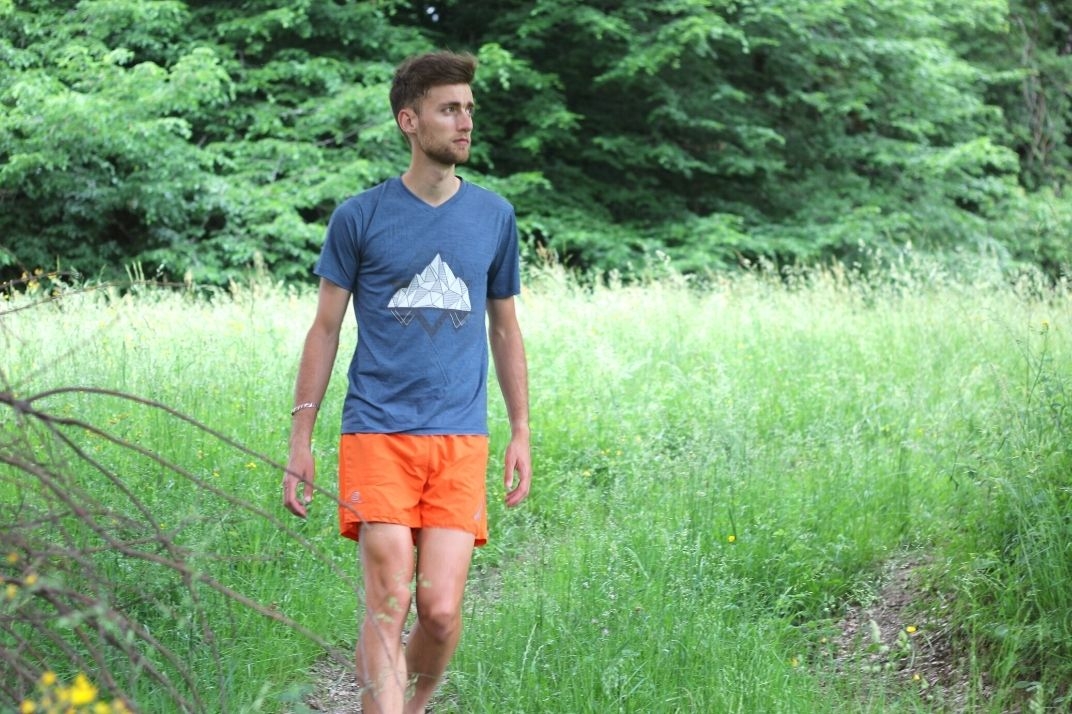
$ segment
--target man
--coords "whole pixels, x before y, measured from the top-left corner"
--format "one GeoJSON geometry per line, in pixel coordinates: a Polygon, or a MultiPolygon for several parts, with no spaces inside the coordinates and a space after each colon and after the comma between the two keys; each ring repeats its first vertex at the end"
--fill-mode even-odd
{"type": "Polygon", "coordinates": [[[408,171],[343,202],[334,212],[315,272],[321,277],[316,314],[305,341],[295,388],[289,463],[283,480],[285,508],[304,518],[313,493],[314,465],[310,444],[319,403],[325,394],[338,348],[341,325],[352,295],[359,330],[343,410],[339,457],[340,532],[359,542],[366,609],[356,653],[364,712],[423,713],[455,649],[461,632],[461,603],[473,548],[486,542],[487,380],[488,342],[512,429],[503,470],[506,506],[515,507],[527,497],[531,479],[526,358],[513,302],[520,289],[518,242],[514,210],[502,197],[456,177],[455,166],[469,159],[474,105],[471,86],[477,63],[471,55],[437,52],[410,58],[397,68],[389,98],[398,126],[409,141],[411,153],[408,171]],[[404,650],[401,641],[415,576],[416,619],[404,650]]]}

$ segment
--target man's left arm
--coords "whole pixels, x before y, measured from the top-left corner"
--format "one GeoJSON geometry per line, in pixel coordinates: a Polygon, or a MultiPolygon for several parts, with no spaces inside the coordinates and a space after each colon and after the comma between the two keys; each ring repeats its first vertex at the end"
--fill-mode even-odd
{"type": "Polygon", "coordinates": [[[497,378],[505,402],[511,429],[511,438],[505,454],[504,473],[504,486],[506,490],[506,505],[511,508],[522,502],[529,494],[532,472],[530,441],[527,364],[522,336],[516,314],[514,297],[500,299],[489,299],[487,303],[489,340],[497,378]]]}

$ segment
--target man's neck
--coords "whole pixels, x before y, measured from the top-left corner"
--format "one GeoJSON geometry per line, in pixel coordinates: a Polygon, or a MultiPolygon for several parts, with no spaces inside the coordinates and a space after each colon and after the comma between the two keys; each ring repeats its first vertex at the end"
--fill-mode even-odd
{"type": "Polygon", "coordinates": [[[454,166],[433,166],[426,164],[422,165],[412,161],[410,167],[401,177],[404,184],[414,195],[432,206],[438,206],[446,202],[459,190],[461,183],[459,178],[455,175],[454,166]]]}

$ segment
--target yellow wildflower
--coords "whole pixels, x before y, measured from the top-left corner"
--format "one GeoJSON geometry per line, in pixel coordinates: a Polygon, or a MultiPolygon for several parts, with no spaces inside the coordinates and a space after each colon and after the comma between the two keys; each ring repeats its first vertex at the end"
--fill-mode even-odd
{"type": "Polygon", "coordinates": [[[36,584],[38,578],[35,573],[31,573],[26,576],[24,583],[27,587],[31,587],[36,584]]]}
{"type": "Polygon", "coordinates": [[[7,600],[14,600],[18,593],[18,586],[13,584],[8,584],[5,589],[5,596],[7,600]]]}
{"type": "Polygon", "coordinates": [[[36,710],[36,706],[34,702],[29,700],[25,700],[21,702],[19,709],[19,714],[33,714],[36,710]]]}
{"type": "Polygon", "coordinates": [[[49,687],[53,686],[57,682],[57,678],[54,672],[46,671],[41,675],[40,682],[44,687],[49,687]]]}
{"type": "Polygon", "coordinates": [[[70,699],[70,703],[75,706],[79,706],[91,703],[97,698],[97,689],[88,679],[84,674],[80,673],[75,678],[74,683],[69,691],[70,699]]]}
{"type": "Polygon", "coordinates": [[[917,632],[917,627],[914,625],[908,625],[905,629],[906,632],[910,635],[911,635],[917,632]]]}
{"type": "Polygon", "coordinates": [[[6,556],[7,563],[13,565],[18,562],[19,558],[19,554],[13,551],[6,556]]]}
{"type": "Polygon", "coordinates": [[[736,541],[736,536],[733,534],[731,534],[727,536],[727,542],[730,543],[735,543],[736,541]]]}

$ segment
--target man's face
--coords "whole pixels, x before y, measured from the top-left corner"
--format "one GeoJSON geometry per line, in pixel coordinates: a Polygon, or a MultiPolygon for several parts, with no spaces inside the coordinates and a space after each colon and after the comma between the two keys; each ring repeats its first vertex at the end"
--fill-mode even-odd
{"type": "Polygon", "coordinates": [[[464,163],[469,159],[473,122],[472,117],[474,106],[472,91],[468,84],[457,84],[432,87],[420,103],[420,111],[414,113],[413,123],[415,130],[409,134],[415,148],[434,161],[446,166],[464,163]]]}

